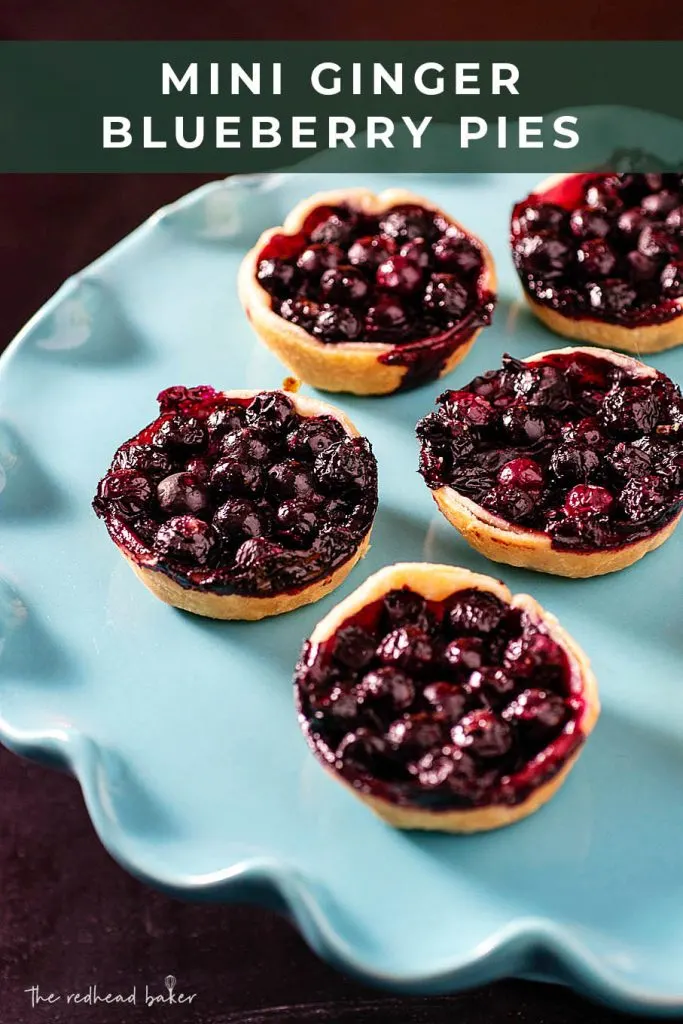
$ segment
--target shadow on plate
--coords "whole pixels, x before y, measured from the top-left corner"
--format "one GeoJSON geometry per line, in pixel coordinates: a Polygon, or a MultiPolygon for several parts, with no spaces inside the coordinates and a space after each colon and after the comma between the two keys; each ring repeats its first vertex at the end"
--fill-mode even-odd
{"type": "Polygon", "coordinates": [[[67,503],[66,496],[39,461],[13,425],[0,421],[0,522],[26,524],[28,520],[44,520],[59,517],[65,510],[67,503]]]}
{"type": "Polygon", "coordinates": [[[63,641],[56,639],[37,611],[23,602],[13,585],[5,578],[0,577],[0,680],[27,681],[49,684],[57,683],[61,686],[80,681],[78,666],[65,649],[63,641]]]}
{"type": "Polygon", "coordinates": [[[147,357],[146,345],[142,336],[133,326],[123,310],[114,289],[94,275],[81,278],[52,312],[42,318],[31,339],[30,350],[44,359],[45,355],[73,366],[88,368],[108,367],[120,364],[145,362],[147,357]]]}
{"type": "Polygon", "coordinates": [[[642,725],[606,710],[569,780],[549,804],[531,817],[507,829],[471,837],[408,833],[409,838],[446,876],[453,873],[484,890],[495,890],[495,898],[517,903],[525,912],[610,933],[625,941],[628,933],[643,934],[651,923],[669,920],[668,908],[683,898],[683,876],[680,870],[680,850],[683,845],[683,809],[679,797],[683,781],[683,748],[679,738],[642,725]],[[657,836],[657,843],[647,841],[647,836],[657,836]]]}
{"type": "Polygon", "coordinates": [[[148,838],[156,844],[160,841],[167,841],[180,837],[182,829],[167,806],[160,803],[141,779],[129,766],[123,757],[111,750],[92,744],[94,781],[99,805],[106,816],[122,834],[140,839],[148,838]]]}

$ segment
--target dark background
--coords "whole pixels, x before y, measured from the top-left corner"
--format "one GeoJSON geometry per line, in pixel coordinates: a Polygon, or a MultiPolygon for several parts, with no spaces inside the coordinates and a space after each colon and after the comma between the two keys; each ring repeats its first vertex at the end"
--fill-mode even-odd
{"type": "MultiPolygon", "coordinates": [[[[563,1024],[591,1020],[609,1024],[617,1015],[589,1005],[561,989],[518,982],[502,983],[477,992],[444,999],[400,999],[359,986],[320,963],[286,923],[260,909],[181,904],[140,885],[114,864],[96,840],[74,780],[20,760],[0,749],[0,1024],[123,1024],[170,1019],[197,1024],[284,1022],[435,1024],[446,1022],[501,1024],[506,1021],[563,1024]],[[178,978],[178,990],[197,994],[191,1008],[39,1006],[32,1010],[26,988],[39,983],[43,992],[81,990],[96,982],[103,991],[129,991],[133,984],[160,987],[169,972],[178,978]]],[[[304,38],[489,39],[519,38],[649,39],[680,38],[683,8],[666,0],[603,2],[576,0],[570,6],[512,3],[508,0],[416,4],[411,0],[377,4],[364,0],[325,0],[318,5],[300,0],[207,3],[172,0],[107,0],[58,3],[53,0],[0,0],[0,39],[304,38]]],[[[158,207],[209,179],[201,176],[24,176],[0,178],[0,347],[4,347],[21,325],[64,279],[96,257],[158,207]]]]}

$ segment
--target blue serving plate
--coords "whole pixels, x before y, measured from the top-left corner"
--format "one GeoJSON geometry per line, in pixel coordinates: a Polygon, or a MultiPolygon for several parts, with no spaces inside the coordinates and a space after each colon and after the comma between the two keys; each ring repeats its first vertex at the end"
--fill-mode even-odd
{"type": "MultiPolygon", "coordinates": [[[[233,179],[208,185],[160,212],[83,273],[68,281],[22,331],[0,363],[0,738],[17,752],[67,766],[78,778],[101,842],[121,864],[150,882],[187,897],[258,900],[289,913],[321,956],[366,980],[410,992],[453,991],[509,975],[558,980],[621,1008],[656,1013],[683,1012],[683,612],[681,602],[683,531],[630,570],[585,582],[558,579],[491,564],[471,550],[439,515],[416,470],[415,421],[432,407],[443,383],[384,399],[333,398],[370,438],[379,461],[381,498],[371,552],[339,591],[314,606],[262,623],[219,623],[178,612],[156,601],[132,574],[89,507],[94,488],[118,444],[155,416],[157,391],[176,383],[255,388],[279,386],[285,371],[255,337],[236,298],[236,272],[243,254],[265,227],[279,223],[294,202],[315,190],[350,183],[343,175],[310,174],[233,179]],[[391,830],[323,772],[309,752],[296,722],[290,675],[302,641],[333,604],[386,562],[421,559],[458,564],[503,577],[513,591],[530,591],[563,622],[591,656],[602,691],[604,713],[576,768],[556,798],[536,815],[506,830],[474,837],[405,834],[391,830]]],[[[501,282],[495,321],[448,380],[453,386],[498,363],[504,350],[521,357],[558,344],[524,309],[506,246],[509,208],[535,184],[529,176],[368,176],[369,187],[405,186],[434,199],[480,234],[493,249],[501,282]]],[[[672,377],[683,380],[683,348],[651,360],[672,377]]]]}

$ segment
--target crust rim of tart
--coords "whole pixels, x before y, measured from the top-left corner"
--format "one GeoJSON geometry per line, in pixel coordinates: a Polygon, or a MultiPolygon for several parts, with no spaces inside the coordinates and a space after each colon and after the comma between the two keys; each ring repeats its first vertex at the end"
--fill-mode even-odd
{"type": "MultiPolygon", "coordinates": [[[[380,363],[378,358],[405,347],[388,343],[354,341],[324,344],[300,327],[279,316],[273,309],[271,295],[257,282],[258,257],[268,242],[278,234],[297,234],[309,213],[322,205],[338,205],[348,202],[364,214],[375,215],[400,204],[416,204],[441,215],[480,247],[484,264],[480,280],[483,288],[495,293],[497,281],[493,257],[482,239],[431,201],[407,190],[390,188],[377,194],[363,187],[316,192],[298,203],[286,216],[282,225],[265,230],[243,260],[238,275],[238,295],[252,326],[261,340],[297,377],[319,390],[364,395],[390,394],[399,388],[409,367],[380,363]]],[[[448,358],[438,376],[442,378],[465,358],[483,328],[478,328],[448,358]]]]}

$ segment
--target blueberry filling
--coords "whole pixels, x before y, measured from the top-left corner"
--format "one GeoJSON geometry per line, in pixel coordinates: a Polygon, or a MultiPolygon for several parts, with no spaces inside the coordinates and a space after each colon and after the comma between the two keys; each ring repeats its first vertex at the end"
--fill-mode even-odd
{"type": "Polygon", "coordinates": [[[496,297],[484,287],[484,260],[477,242],[436,213],[415,205],[399,205],[379,216],[366,216],[346,205],[319,207],[310,213],[298,235],[275,235],[258,256],[257,279],[270,295],[274,311],[327,345],[343,342],[379,342],[395,347],[379,357],[381,362],[409,367],[403,387],[436,378],[450,354],[467,341],[477,329],[490,323],[496,297]]]}
{"type": "Polygon", "coordinates": [[[182,585],[224,594],[263,596],[299,589],[332,572],[353,555],[372,524],[377,504],[376,463],[368,440],[349,437],[339,420],[327,415],[304,417],[298,413],[290,397],[282,392],[262,392],[250,398],[228,398],[208,387],[190,388],[176,387],[159,394],[161,416],[119,448],[105,477],[100,481],[93,505],[116,543],[139,564],[162,570],[182,585]]]}
{"type": "Polygon", "coordinates": [[[435,811],[521,803],[533,790],[556,775],[583,741],[580,724],[585,705],[576,672],[564,649],[550,636],[542,622],[489,593],[473,589],[460,590],[443,601],[429,601],[406,587],[391,591],[344,622],[331,637],[319,644],[305,643],[296,671],[295,688],[302,726],[315,753],[357,790],[394,802],[435,811]]]}
{"type": "Polygon", "coordinates": [[[534,301],[573,319],[590,318],[627,326],[663,323],[681,314],[681,306],[675,301],[683,297],[683,176],[674,174],[576,174],[540,195],[532,194],[513,208],[511,236],[513,260],[525,289],[534,301]]]}
{"type": "Polygon", "coordinates": [[[683,501],[683,401],[680,390],[667,376],[636,377],[610,360],[570,350],[529,364],[504,356],[502,369],[488,372],[458,391],[447,391],[438,398],[439,409],[419,421],[417,431],[421,443],[420,472],[431,489],[449,486],[495,515],[517,526],[546,532],[555,548],[587,551],[620,547],[644,538],[671,522],[680,511],[683,501]]]}

